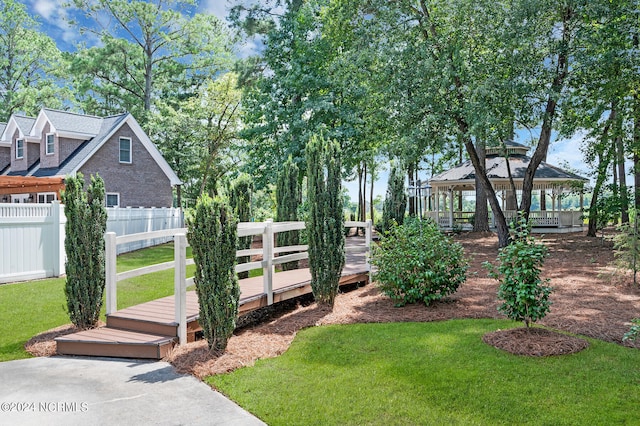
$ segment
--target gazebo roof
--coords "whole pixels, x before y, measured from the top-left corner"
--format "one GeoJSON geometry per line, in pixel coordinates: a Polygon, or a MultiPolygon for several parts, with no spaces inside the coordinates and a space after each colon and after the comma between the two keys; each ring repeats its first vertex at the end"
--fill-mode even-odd
{"type": "MultiPolygon", "coordinates": [[[[475,186],[475,170],[470,160],[458,166],[432,177],[430,181],[430,186],[455,186],[461,189],[471,188],[475,186]]],[[[584,182],[588,179],[545,162],[541,162],[534,175],[534,187],[543,187],[558,186],[566,182],[584,182]]],[[[508,183],[509,177],[506,158],[502,156],[492,155],[486,157],[486,168],[488,177],[496,189],[500,189],[504,185],[508,183]]],[[[527,168],[532,159],[524,155],[510,155],[508,159],[512,177],[516,183],[521,185],[527,168]]]]}

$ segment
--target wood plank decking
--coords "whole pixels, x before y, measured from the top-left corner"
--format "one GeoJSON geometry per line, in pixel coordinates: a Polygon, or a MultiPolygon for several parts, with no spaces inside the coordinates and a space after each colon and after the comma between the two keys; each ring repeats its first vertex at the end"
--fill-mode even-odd
{"type": "MultiPolygon", "coordinates": [[[[79,332],[56,338],[58,354],[75,355],[160,359],[166,357],[177,340],[177,324],[174,317],[175,299],[173,295],[124,309],[107,315],[107,325],[101,328],[79,332]]],[[[306,294],[311,293],[310,281],[311,277],[309,269],[298,269],[274,274],[273,285],[273,302],[277,303],[306,294]]],[[[345,265],[339,285],[346,285],[360,282],[368,283],[369,279],[364,250],[364,239],[349,238],[348,247],[362,247],[363,250],[347,252],[345,265]]],[[[240,314],[244,314],[268,305],[263,286],[263,277],[241,279],[240,314]]],[[[187,296],[187,341],[194,341],[195,333],[202,329],[198,323],[199,309],[196,291],[188,291],[187,296]]]]}

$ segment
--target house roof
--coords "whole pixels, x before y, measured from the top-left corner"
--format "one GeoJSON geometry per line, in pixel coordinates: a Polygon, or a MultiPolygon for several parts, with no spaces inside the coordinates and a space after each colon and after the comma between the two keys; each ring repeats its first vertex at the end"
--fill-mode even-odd
{"type": "MultiPolygon", "coordinates": [[[[476,176],[474,168],[470,160],[460,165],[437,175],[431,178],[430,185],[448,183],[465,183],[474,185],[476,176]]],[[[541,162],[534,175],[534,180],[545,181],[587,181],[588,179],[545,162],[541,162]]],[[[487,177],[491,180],[508,180],[509,176],[506,158],[501,156],[489,156],[486,160],[486,165],[487,177]]],[[[511,174],[514,180],[523,180],[527,167],[532,159],[524,155],[513,155],[508,157],[511,174]]]]}
{"type": "Polygon", "coordinates": [[[73,112],[56,110],[55,109],[43,108],[39,113],[32,131],[33,136],[41,134],[44,126],[47,122],[51,124],[51,131],[67,136],[78,135],[82,135],[79,137],[88,137],[97,135],[102,127],[103,118],[92,115],[77,114],[73,112]]]}
{"type": "MultiPolygon", "coordinates": [[[[37,167],[26,174],[30,176],[41,177],[75,175],[80,169],[106,142],[123,124],[127,123],[137,137],[169,179],[172,186],[182,184],[178,177],[168,164],[159,151],[140,126],[132,115],[126,113],[103,118],[88,116],[88,127],[81,132],[89,137],[58,167],[52,168],[39,168],[39,162],[37,167]],[[96,129],[96,119],[100,122],[100,127],[96,129]],[[94,131],[95,135],[90,134],[89,131],[94,131]]],[[[52,110],[43,110],[48,119],[52,111],[59,125],[65,126],[66,131],[79,134],[79,122],[83,116],[81,115],[52,110]]],[[[42,111],[38,119],[43,115],[42,111]]]]}
{"type": "Polygon", "coordinates": [[[32,129],[35,122],[35,118],[25,116],[16,114],[13,114],[9,119],[7,123],[1,128],[0,135],[0,144],[6,145],[10,145],[12,136],[17,128],[22,138],[29,135],[32,129]]]}
{"type": "Polygon", "coordinates": [[[35,123],[36,119],[32,117],[23,116],[19,115],[14,115],[13,118],[21,131],[24,135],[29,135],[35,123]]]}
{"type": "Polygon", "coordinates": [[[1,136],[4,131],[7,125],[7,123],[0,122],[0,134],[1,136]]]}

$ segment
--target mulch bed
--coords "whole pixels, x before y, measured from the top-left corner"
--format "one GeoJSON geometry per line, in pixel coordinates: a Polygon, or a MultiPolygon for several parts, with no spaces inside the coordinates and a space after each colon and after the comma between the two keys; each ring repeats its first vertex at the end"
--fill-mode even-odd
{"type": "MultiPolygon", "coordinates": [[[[484,261],[494,262],[498,253],[496,236],[491,233],[466,233],[454,237],[464,246],[466,255],[471,257],[468,279],[455,294],[428,307],[419,304],[396,308],[391,300],[379,292],[375,285],[369,285],[338,295],[332,311],[319,307],[308,298],[252,314],[254,318],[245,318],[230,340],[224,355],[215,356],[208,351],[206,342],[200,341],[177,347],[167,359],[181,372],[201,377],[227,372],[243,366],[251,365],[258,359],[278,356],[286,351],[299,329],[326,324],[372,323],[379,322],[435,321],[459,318],[504,318],[497,310],[497,282],[489,278],[481,265],[484,261]]],[[[623,335],[629,330],[631,319],[640,317],[640,290],[632,285],[632,276],[610,266],[614,257],[611,244],[598,238],[589,238],[582,234],[552,234],[543,237],[543,242],[549,247],[550,256],[545,263],[543,275],[551,279],[551,285],[554,289],[550,297],[552,303],[550,313],[537,324],[549,328],[640,349],[640,342],[622,342],[623,335]]],[[[485,338],[491,341],[512,341],[504,348],[522,346],[521,353],[531,356],[542,356],[565,352],[577,345],[572,337],[565,334],[541,336],[539,331],[523,336],[514,330],[505,335],[500,333],[485,338]]]]}
{"type": "Polygon", "coordinates": [[[589,344],[586,340],[576,337],[564,334],[551,330],[540,328],[514,328],[516,329],[500,330],[485,334],[481,339],[486,343],[497,348],[516,355],[542,357],[575,353],[587,348],[589,344]]]}

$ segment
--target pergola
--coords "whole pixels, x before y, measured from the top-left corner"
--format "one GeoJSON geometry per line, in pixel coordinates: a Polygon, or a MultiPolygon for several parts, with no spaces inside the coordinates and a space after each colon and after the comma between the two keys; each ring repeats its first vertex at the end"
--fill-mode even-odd
{"type": "Polygon", "coordinates": [[[48,177],[0,176],[0,201],[5,202],[9,202],[9,196],[16,194],[32,194],[34,199],[38,193],[56,193],[59,200],[60,198],[60,191],[65,188],[64,177],[48,177]]]}
{"type": "MultiPolygon", "coordinates": [[[[541,200],[551,196],[551,210],[531,211],[530,216],[534,228],[544,228],[544,232],[570,232],[582,230],[582,211],[568,210],[563,211],[561,201],[563,194],[580,189],[580,205],[584,204],[582,189],[587,179],[542,161],[534,176],[533,189],[540,194],[541,200]]],[[[468,227],[473,222],[474,211],[463,211],[461,203],[455,203],[456,194],[461,201],[463,192],[473,191],[475,197],[475,170],[470,160],[456,167],[431,178],[430,183],[432,194],[434,198],[434,208],[427,214],[443,228],[468,227]]],[[[508,221],[516,216],[516,199],[521,195],[525,173],[531,159],[525,155],[529,147],[510,141],[503,146],[486,150],[486,169],[487,175],[502,204],[502,209],[508,221]],[[513,178],[513,187],[509,175],[513,178]]],[[[490,222],[495,225],[493,217],[490,211],[490,222]]]]}

